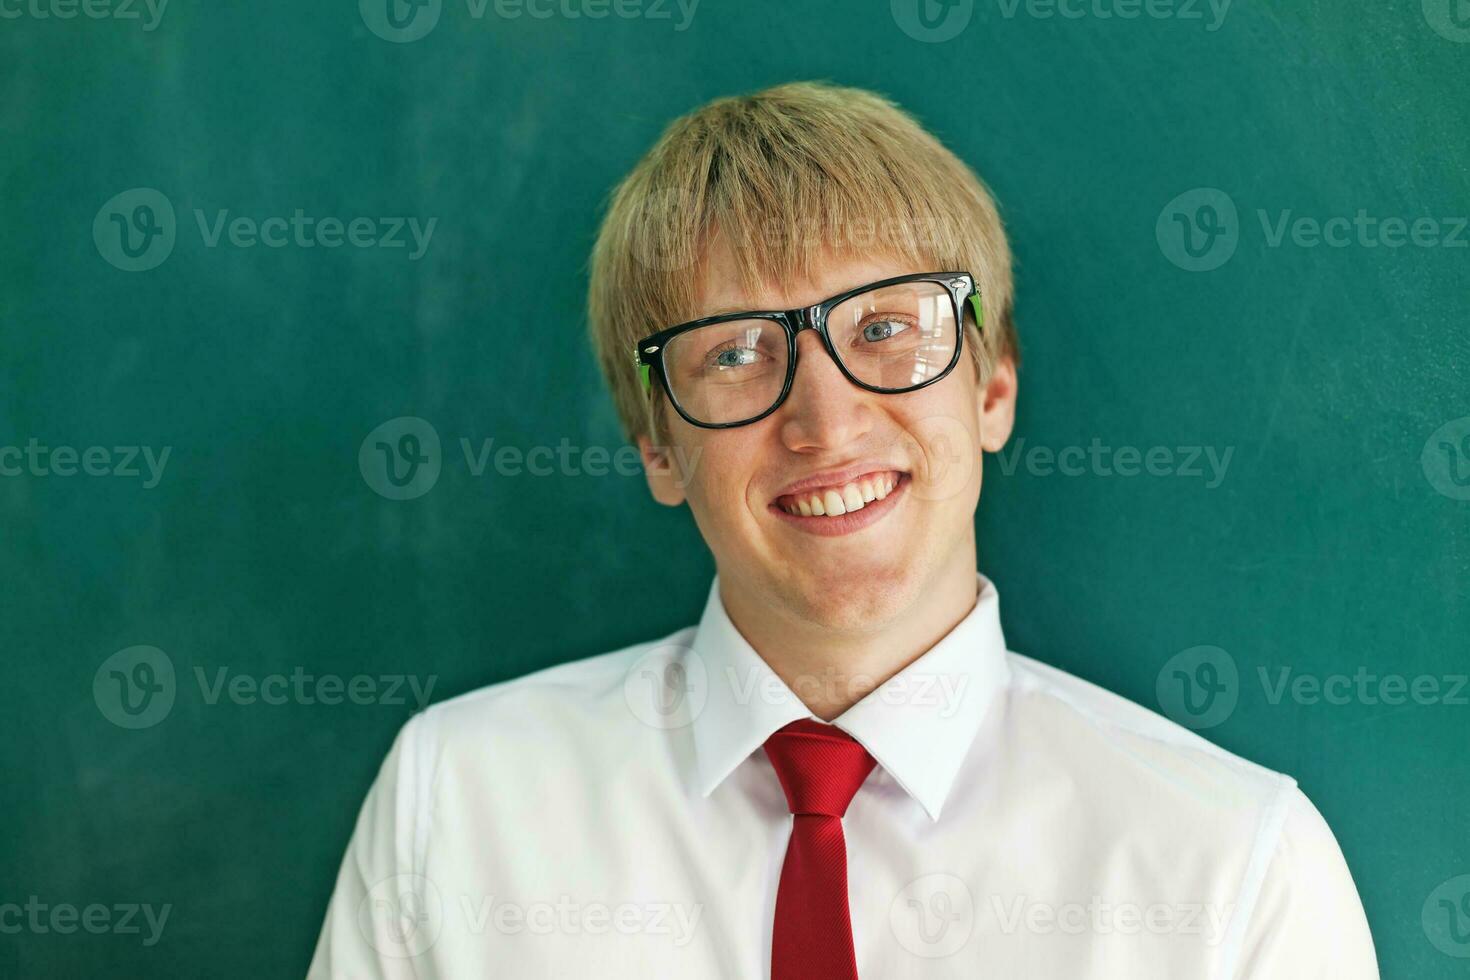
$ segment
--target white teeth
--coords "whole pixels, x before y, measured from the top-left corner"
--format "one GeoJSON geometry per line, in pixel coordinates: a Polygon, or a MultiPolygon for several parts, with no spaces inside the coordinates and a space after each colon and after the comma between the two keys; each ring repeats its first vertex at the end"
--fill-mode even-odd
{"type": "Polygon", "coordinates": [[[863,478],[840,486],[811,493],[780,505],[788,514],[804,516],[838,516],[861,509],[873,501],[885,499],[896,487],[899,478],[894,473],[863,478]]]}

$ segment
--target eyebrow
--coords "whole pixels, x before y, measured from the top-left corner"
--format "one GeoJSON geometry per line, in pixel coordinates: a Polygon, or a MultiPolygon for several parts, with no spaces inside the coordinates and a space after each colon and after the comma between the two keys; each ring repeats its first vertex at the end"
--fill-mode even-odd
{"type": "MultiPolygon", "coordinates": [[[[801,304],[794,307],[790,306],[775,305],[724,304],[701,314],[696,319],[740,313],[785,312],[792,309],[805,309],[810,306],[825,302],[832,297],[848,290],[843,290],[823,296],[813,303],[801,304]]],[[[860,288],[860,286],[848,288],[860,288]]]]}
{"type": "MultiPolygon", "coordinates": [[[[742,305],[724,304],[691,318],[689,322],[693,320],[736,313],[757,312],[784,312],[790,309],[802,309],[825,302],[835,296],[871,285],[892,276],[883,276],[876,280],[857,282],[844,288],[826,294],[812,303],[802,304],[795,307],[742,305]]],[[[922,272],[914,272],[913,275],[920,275],[922,272]]]]}
{"type": "Polygon", "coordinates": [[[838,296],[866,289],[891,278],[903,278],[907,276],[924,276],[932,273],[914,272],[891,277],[887,276],[868,282],[858,283],[823,297],[815,302],[795,307],[774,307],[740,306],[724,304],[675,324],[671,324],[668,329],[706,319],[729,316],[733,314],[784,313],[791,309],[803,310],[813,306],[823,304],[838,296]]]}
{"type": "Polygon", "coordinates": [[[726,304],[703,313],[692,319],[701,319],[714,316],[721,316],[739,313],[766,312],[783,312],[788,308],[780,307],[772,307],[745,305],[732,305],[726,304]]]}

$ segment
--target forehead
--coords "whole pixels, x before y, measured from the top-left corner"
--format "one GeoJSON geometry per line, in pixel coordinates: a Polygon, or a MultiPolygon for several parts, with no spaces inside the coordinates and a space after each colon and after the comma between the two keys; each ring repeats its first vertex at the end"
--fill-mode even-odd
{"type": "Polygon", "coordinates": [[[893,255],[852,254],[823,251],[812,254],[804,269],[783,277],[775,274],[750,276],[750,262],[742,262],[732,248],[716,235],[693,274],[693,318],[750,310],[784,310],[809,306],[853,288],[887,278],[928,271],[913,260],[893,255]]]}

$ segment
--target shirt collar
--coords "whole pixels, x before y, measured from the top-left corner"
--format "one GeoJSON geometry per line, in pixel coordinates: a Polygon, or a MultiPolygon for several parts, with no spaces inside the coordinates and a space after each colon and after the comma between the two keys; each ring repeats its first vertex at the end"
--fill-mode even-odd
{"type": "MultiPolygon", "coordinates": [[[[977,574],[977,602],[971,612],[935,645],[832,722],[858,740],[897,783],[924,808],[932,820],[937,820],[992,699],[1008,678],[1005,641],[1000,627],[998,593],[989,579],[977,574]]],[[[735,628],[720,599],[718,577],[714,579],[692,646],[696,664],[705,675],[708,695],[692,722],[697,790],[706,797],[772,734],[790,722],[814,716],[735,628]]]]}

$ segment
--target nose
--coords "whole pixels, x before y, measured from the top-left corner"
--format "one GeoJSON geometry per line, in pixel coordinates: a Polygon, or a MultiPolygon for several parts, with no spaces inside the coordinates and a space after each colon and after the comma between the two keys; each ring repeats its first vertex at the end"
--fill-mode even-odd
{"type": "Polygon", "coordinates": [[[859,440],[873,429],[876,407],[872,404],[879,396],[851,383],[827,351],[815,330],[803,330],[796,336],[797,366],[789,395],[779,411],[782,439],[787,448],[796,452],[818,452],[838,450],[859,440]]]}

